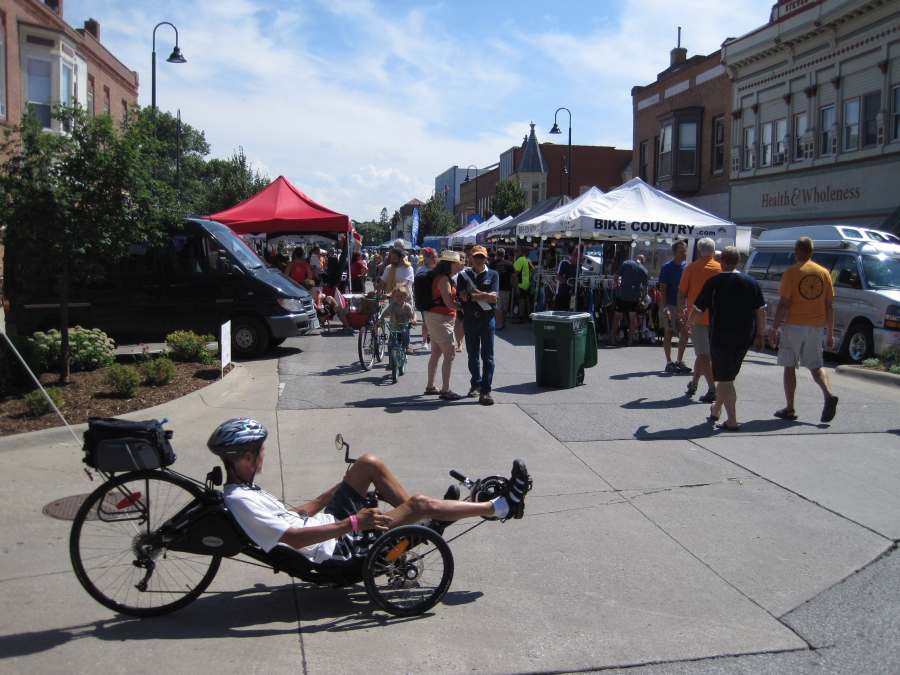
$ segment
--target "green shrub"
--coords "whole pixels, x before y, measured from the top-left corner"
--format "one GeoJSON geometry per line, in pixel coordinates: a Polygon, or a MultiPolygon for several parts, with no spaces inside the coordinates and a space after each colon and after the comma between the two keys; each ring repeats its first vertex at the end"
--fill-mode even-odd
{"type": "MultiPolygon", "coordinates": [[[[39,417],[51,412],[53,409],[43,392],[39,389],[35,389],[24,396],[23,400],[26,410],[26,414],[31,417],[39,417]]],[[[47,387],[45,390],[57,408],[61,408],[63,401],[61,388],[56,387],[47,387]]]]}
{"type": "Polygon", "coordinates": [[[141,381],[141,377],[137,370],[131,366],[117,364],[110,367],[106,374],[105,381],[112,389],[114,394],[121,398],[132,398],[136,393],[141,381]]]}
{"type": "Polygon", "coordinates": [[[176,374],[176,367],[172,360],[166,357],[159,357],[142,363],[138,366],[146,384],[153,386],[160,386],[170,383],[176,374]]]}
{"type": "MultiPolygon", "coordinates": [[[[115,342],[99,329],[87,329],[77,326],[69,329],[70,359],[71,371],[92,370],[113,365],[114,359],[115,342]]],[[[61,364],[61,333],[56,328],[45,332],[37,332],[27,339],[27,353],[23,354],[31,367],[37,373],[45,372],[51,368],[59,368],[61,364]]]]}
{"type": "Polygon", "coordinates": [[[895,365],[900,364],[900,345],[895,345],[884,351],[880,356],[880,358],[885,367],[890,368],[895,365]]]}
{"type": "Polygon", "coordinates": [[[875,369],[882,367],[882,363],[880,359],[876,358],[870,358],[863,360],[861,365],[866,368],[870,368],[875,369]]]}
{"type": "Polygon", "coordinates": [[[896,375],[900,375],[900,364],[894,364],[896,365],[892,365],[889,369],[889,372],[896,375]]]}
{"type": "Polygon", "coordinates": [[[207,347],[207,344],[215,339],[212,335],[199,335],[191,331],[176,331],[166,336],[166,343],[174,360],[185,362],[198,362],[203,364],[210,365],[215,361],[214,357],[207,347]]]}

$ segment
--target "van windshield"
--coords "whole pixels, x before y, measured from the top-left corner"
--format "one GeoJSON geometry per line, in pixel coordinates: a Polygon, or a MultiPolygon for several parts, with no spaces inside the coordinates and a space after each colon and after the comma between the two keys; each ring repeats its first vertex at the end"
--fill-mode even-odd
{"type": "Polygon", "coordinates": [[[263,263],[255,253],[231,230],[227,227],[218,223],[212,222],[205,222],[203,225],[217,241],[237,259],[244,268],[248,269],[258,269],[264,267],[263,263]]]}
{"type": "Polygon", "coordinates": [[[863,269],[868,287],[874,290],[895,289],[900,289],[900,259],[884,255],[867,255],[862,257],[863,269]]]}

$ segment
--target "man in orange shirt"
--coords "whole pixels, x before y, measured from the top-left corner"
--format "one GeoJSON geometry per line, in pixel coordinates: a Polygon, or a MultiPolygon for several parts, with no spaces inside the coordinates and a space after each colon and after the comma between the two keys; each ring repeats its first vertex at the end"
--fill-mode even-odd
{"type": "Polygon", "coordinates": [[[688,312],[707,281],[721,272],[721,264],[714,259],[715,251],[715,242],[709,238],[701,238],[697,244],[698,258],[684,269],[679,285],[678,294],[678,304],[684,330],[691,332],[695,356],[692,379],[687,388],[686,394],[690,399],[696,392],[701,375],[707,380],[708,392],[698,400],[705,403],[713,403],[715,399],[715,386],[713,378],[710,356],[709,325],[709,310],[695,315],[692,328],[688,323],[688,312]]]}
{"type": "Polygon", "coordinates": [[[813,241],[807,237],[801,237],[796,241],[794,252],[797,263],[787,269],[782,276],[779,293],[780,299],[770,334],[770,342],[778,347],[778,364],[784,367],[784,385],[786,400],[786,407],[774,413],[776,417],[788,420],[797,420],[794,404],[796,385],[796,367],[805,367],[809,369],[814,380],[823,392],[824,406],[821,416],[821,423],[829,422],[835,417],[838,400],[832,393],[828,377],[823,367],[823,328],[825,333],[825,344],[830,351],[834,348],[834,320],[833,303],[834,291],[830,273],[823,267],[812,261],[813,241]],[[783,323],[784,328],[778,333],[783,323]]]}

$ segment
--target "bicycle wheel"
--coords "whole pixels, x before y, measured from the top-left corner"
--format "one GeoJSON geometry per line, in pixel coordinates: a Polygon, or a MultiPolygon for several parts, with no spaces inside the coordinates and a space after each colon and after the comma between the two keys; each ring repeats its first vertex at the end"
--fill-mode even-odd
{"type": "Polygon", "coordinates": [[[368,322],[359,330],[358,341],[358,351],[359,361],[363,369],[367,371],[371,369],[375,362],[378,342],[378,324],[374,322],[368,322]]]}
{"type": "Polygon", "coordinates": [[[93,598],[112,610],[134,616],[154,616],[174,611],[192,602],[209,586],[220,566],[221,557],[170,551],[165,548],[162,526],[202,494],[199,488],[185,480],[161,471],[123,473],[106,482],[89,495],[75,517],[70,536],[70,557],[77,579],[93,598]]]}
{"type": "Polygon", "coordinates": [[[412,616],[426,612],[442,599],[449,587],[453,577],[454,565],[452,553],[443,538],[431,529],[418,525],[409,525],[397,528],[382,535],[373,545],[367,557],[364,575],[364,583],[370,599],[383,610],[398,616],[412,616]]]}
{"type": "Polygon", "coordinates": [[[391,349],[389,355],[389,366],[391,373],[392,383],[396,384],[398,380],[398,363],[396,355],[395,350],[391,349]]]}

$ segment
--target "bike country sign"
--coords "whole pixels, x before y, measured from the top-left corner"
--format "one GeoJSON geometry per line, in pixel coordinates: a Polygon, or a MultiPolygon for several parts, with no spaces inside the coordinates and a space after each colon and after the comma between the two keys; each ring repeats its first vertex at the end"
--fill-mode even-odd
{"type": "Polygon", "coordinates": [[[736,226],[732,224],[724,224],[716,226],[699,226],[684,224],[649,221],[633,221],[594,219],[594,230],[605,235],[628,239],[636,237],[641,238],[655,237],[664,238],[697,238],[708,237],[714,239],[734,239],[736,235],[736,226]]]}

